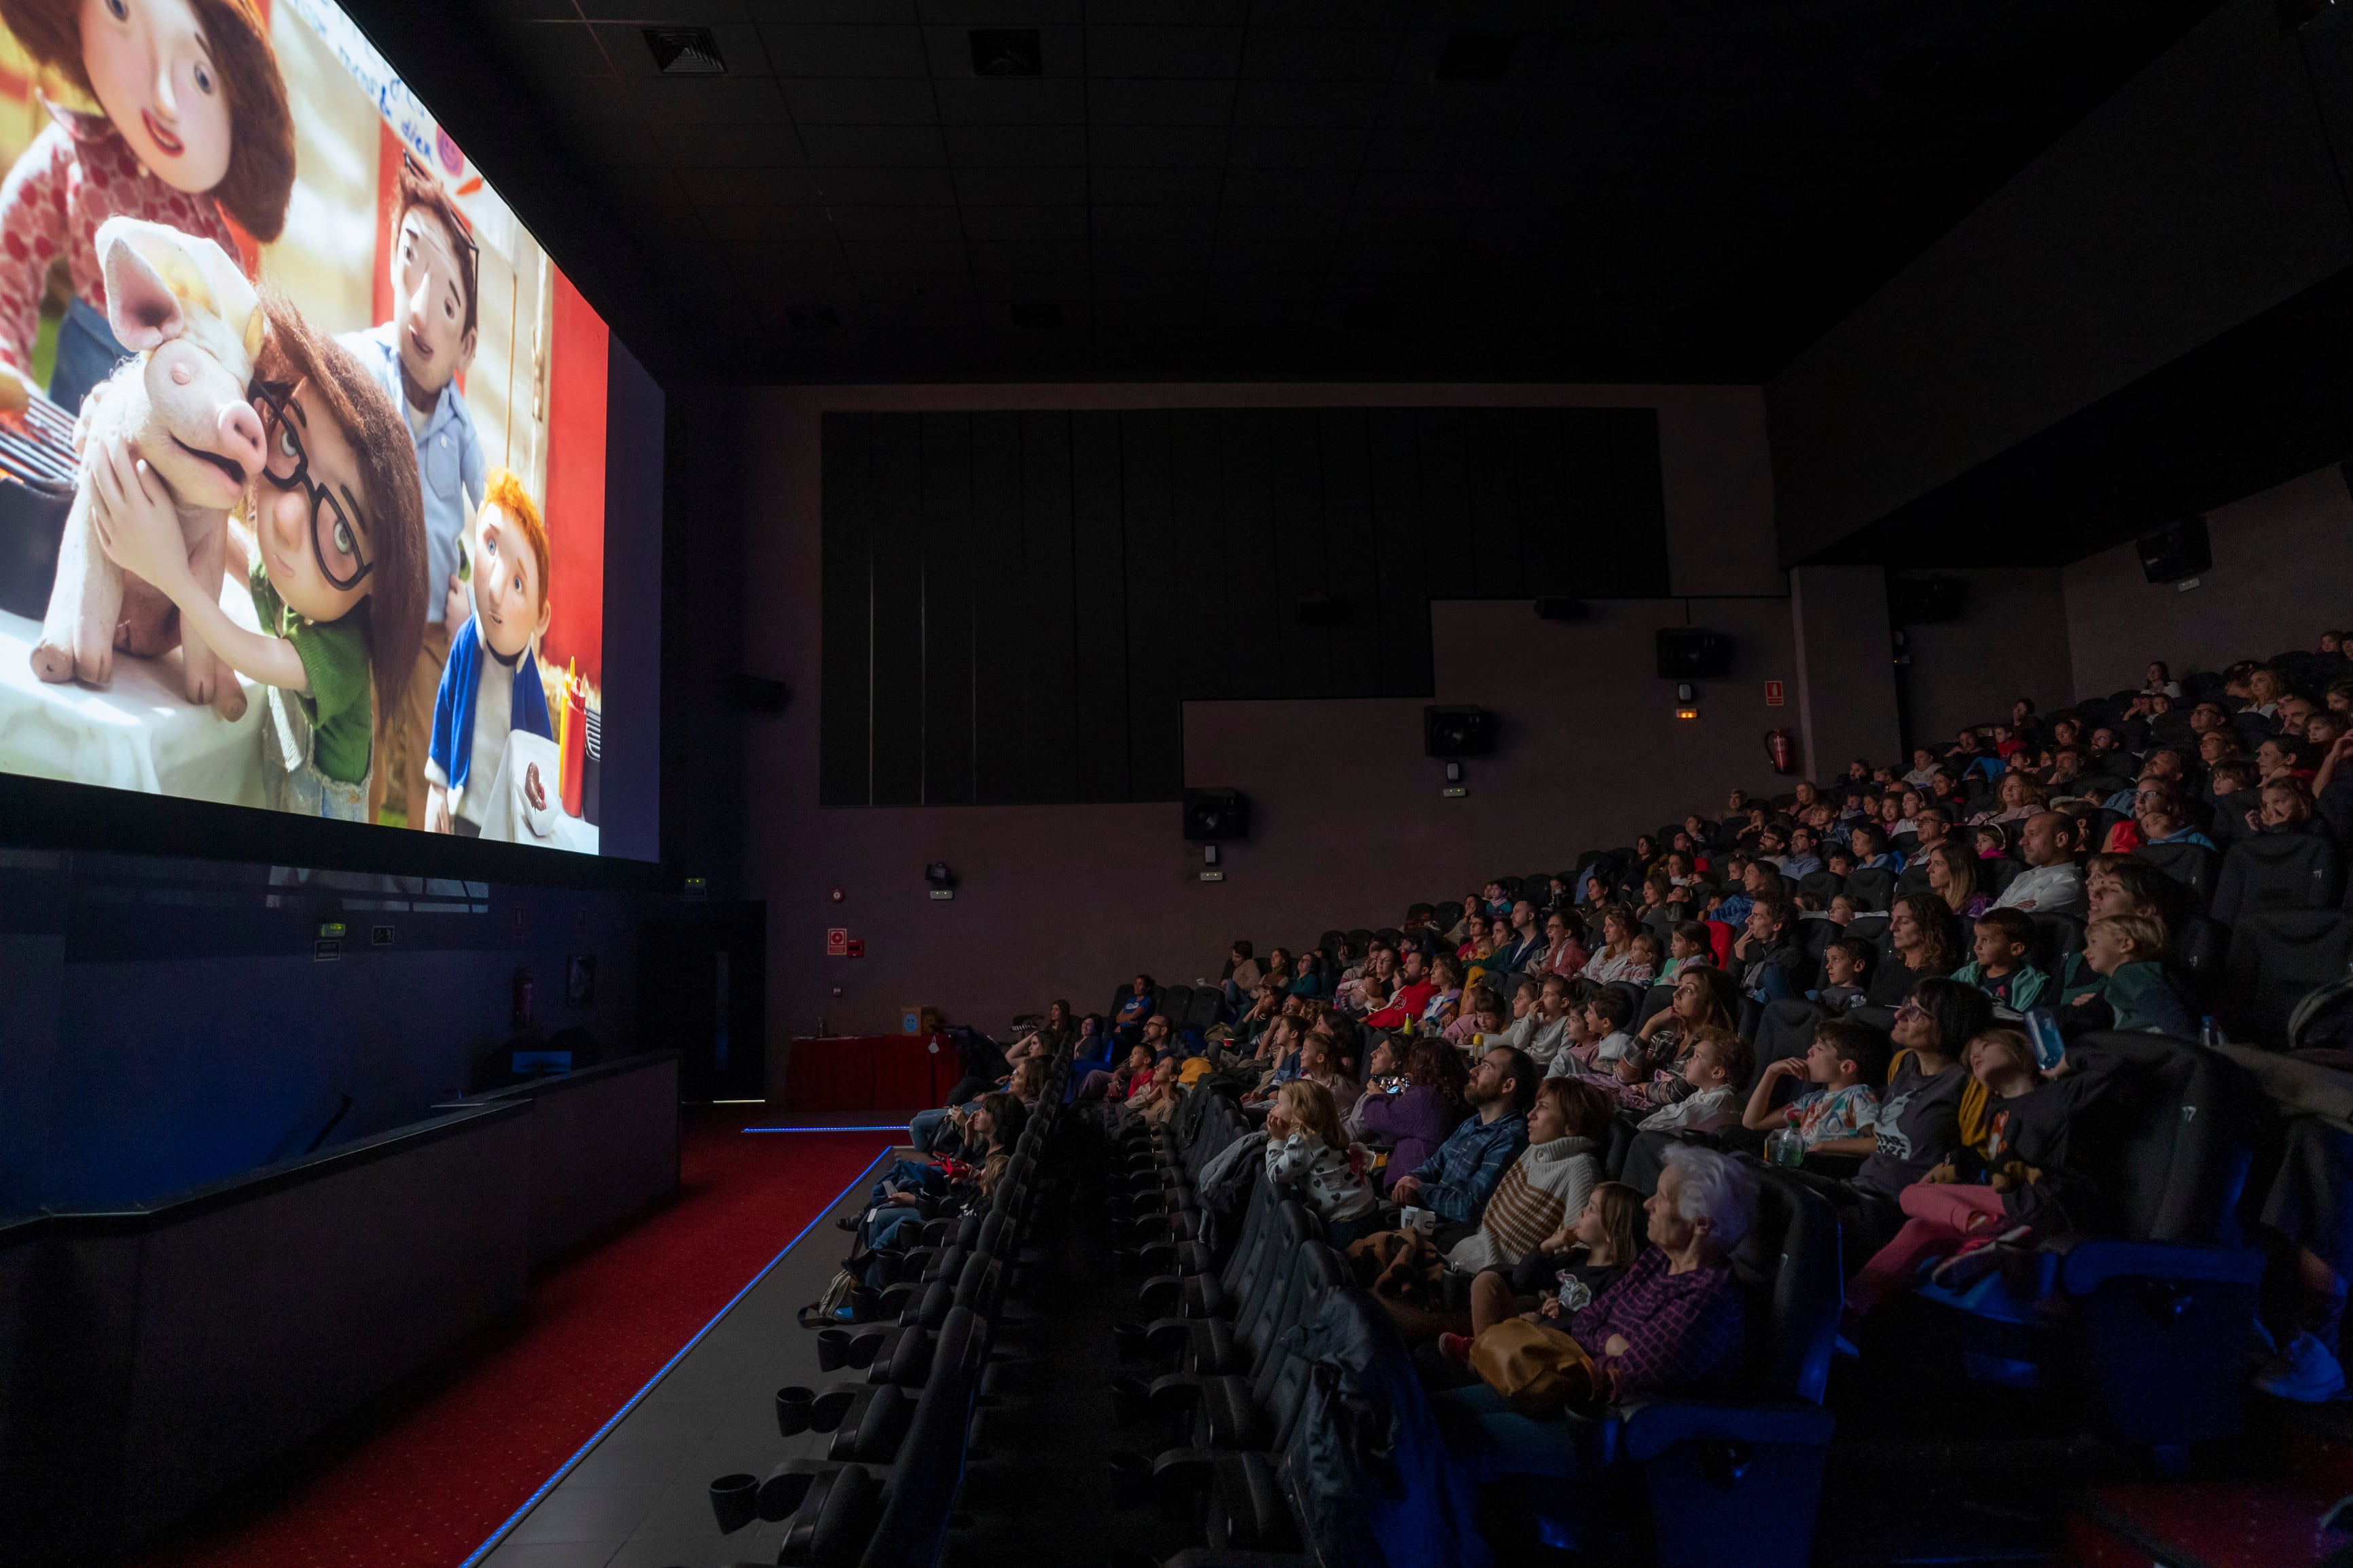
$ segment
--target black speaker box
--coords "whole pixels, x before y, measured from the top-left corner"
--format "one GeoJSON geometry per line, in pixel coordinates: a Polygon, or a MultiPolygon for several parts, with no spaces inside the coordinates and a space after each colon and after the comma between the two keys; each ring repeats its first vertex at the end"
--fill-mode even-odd
{"type": "Polygon", "coordinates": [[[1424,734],[1426,756],[1451,758],[1492,753],[1495,743],[1495,723],[1493,712],[1475,706],[1432,705],[1424,708],[1424,734]]]}
{"type": "Polygon", "coordinates": [[[1183,795],[1183,836],[1189,842],[1212,842],[1242,839],[1248,836],[1250,822],[1250,804],[1247,796],[1236,790],[1225,788],[1197,789],[1187,788],[1183,795]]]}
{"type": "Polygon", "coordinates": [[[2137,551],[2147,580],[2153,584],[2169,584],[2204,574],[2212,564],[2207,520],[2201,515],[2180,521],[2137,539],[2137,551]]]}
{"type": "Polygon", "coordinates": [[[1723,677],[1731,671],[1733,640],[1724,634],[1694,628],[1662,628],[1656,632],[1657,675],[1662,679],[1682,681],[1723,677]]]}

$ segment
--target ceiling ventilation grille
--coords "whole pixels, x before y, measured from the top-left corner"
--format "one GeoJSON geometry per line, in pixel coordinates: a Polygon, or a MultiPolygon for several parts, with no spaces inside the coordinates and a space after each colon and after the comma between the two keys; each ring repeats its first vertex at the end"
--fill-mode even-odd
{"type": "Polygon", "coordinates": [[[645,42],[660,73],[667,75],[723,75],[727,69],[713,35],[709,27],[648,27],[641,30],[645,42]]]}

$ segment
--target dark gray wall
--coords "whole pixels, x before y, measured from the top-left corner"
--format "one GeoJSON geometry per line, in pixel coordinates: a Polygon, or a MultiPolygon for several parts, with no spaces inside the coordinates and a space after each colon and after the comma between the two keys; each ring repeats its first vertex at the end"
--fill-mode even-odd
{"type": "Polygon", "coordinates": [[[1983,569],[1935,574],[1963,579],[1967,585],[1965,609],[1954,621],[1903,627],[1909,662],[1897,667],[1897,683],[1905,710],[1906,747],[1936,742],[1948,747],[1960,726],[2007,719],[2017,698],[2029,697],[2046,713],[2073,700],[2068,631],[2059,571],[2052,569],[1983,569]]]}
{"type": "MultiPolygon", "coordinates": [[[[2297,45],[2279,29],[2275,0],[2231,0],[1796,360],[1767,388],[1784,562],[1799,560],[2353,262],[2353,225],[2297,45]]],[[[2344,91],[2342,63],[2321,74],[2325,90],[2344,91]]]]}
{"type": "Polygon", "coordinates": [[[2322,627],[2353,627],[2353,504],[2342,468],[2333,465],[2208,514],[2213,563],[2191,591],[2147,583],[2131,543],[2101,552],[2063,569],[2063,581],[2075,691],[2081,697],[2139,687],[2148,659],[2165,658],[2177,674],[2192,667],[2217,669],[2238,658],[2269,657],[2290,647],[2314,647],[2322,627]]]}

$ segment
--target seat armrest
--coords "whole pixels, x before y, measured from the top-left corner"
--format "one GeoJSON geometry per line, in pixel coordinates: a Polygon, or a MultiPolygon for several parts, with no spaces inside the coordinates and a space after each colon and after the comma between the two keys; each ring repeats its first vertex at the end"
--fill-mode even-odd
{"type": "Polygon", "coordinates": [[[1171,1273],[1153,1276],[1145,1280],[1138,1292],[1138,1301],[1148,1316],[1152,1313],[1156,1304],[1165,1305],[1174,1300],[1181,1291],[1186,1276],[1171,1273]]]}
{"type": "Polygon", "coordinates": [[[1831,1412],[1820,1405],[1799,1400],[1746,1403],[1677,1396],[1631,1400],[1617,1407],[1621,1448],[1628,1458],[1640,1463],[1651,1460],[1680,1442],[1710,1439],[1805,1447],[1827,1447],[1836,1423],[1831,1412]]]}
{"type": "Polygon", "coordinates": [[[2253,1285],[2263,1273],[2265,1256],[2258,1249],[2089,1237],[2061,1249],[2061,1282],[2071,1296],[2088,1295],[2110,1280],[2126,1277],[2253,1285]]]}
{"type": "Polygon", "coordinates": [[[1202,1394],[1202,1378],[1197,1374],[1180,1372],[1164,1374],[1152,1380],[1147,1387],[1146,1397],[1152,1412],[1159,1415],[1172,1415],[1191,1410],[1198,1405],[1202,1394]]]}
{"type": "Polygon", "coordinates": [[[1169,1449],[1154,1458],[1152,1468],[1155,1494],[1166,1500],[1180,1500],[1201,1495],[1213,1484],[1218,1450],[1203,1448],[1169,1449]]]}

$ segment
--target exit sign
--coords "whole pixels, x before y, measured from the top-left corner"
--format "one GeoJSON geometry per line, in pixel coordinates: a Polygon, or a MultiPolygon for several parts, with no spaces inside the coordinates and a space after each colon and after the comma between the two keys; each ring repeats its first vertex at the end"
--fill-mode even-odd
{"type": "Polygon", "coordinates": [[[1780,680],[1776,679],[1765,681],[1766,704],[1769,707],[1780,707],[1785,705],[1784,691],[1784,683],[1780,680]]]}

